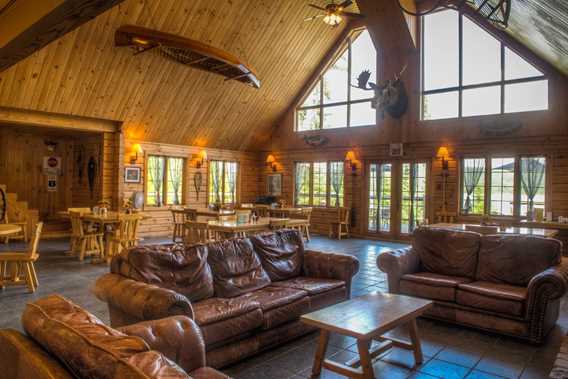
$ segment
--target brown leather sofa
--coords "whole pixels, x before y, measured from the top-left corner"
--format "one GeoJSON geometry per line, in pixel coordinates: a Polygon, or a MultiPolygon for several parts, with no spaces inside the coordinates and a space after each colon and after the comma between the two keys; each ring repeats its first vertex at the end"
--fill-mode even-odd
{"type": "Polygon", "coordinates": [[[266,349],[314,330],[298,320],[302,314],[348,299],[350,295],[351,278],[358,272],[359,264],[355,257],[343,254],[305,251],[302,237],[297,231],[285,230],[249,237],[187,247],[180,245],[138,247],[124,252],[112,260],[111,273],[103,276],[96,282],[95,293],[98,298],[108,303],[111,321],[114,327],[174,315],[185,315],[195,320],[202,330],[206,345],[208,366],[219,368],[266,349]]]}
{"type": "Polygon", "coordinates": [[[0,379],[64,379],[78,378],[117,379],[121,378],[138,379],[229,379],[229,377],[211,368],[205,366],[205,353],[204,342],[199,329],[194,321],[184,316],[179,316],[142,323],[119,329],[113,329],[105,325],[93,315],[59,295],[52,295],[27,305],[22,317],[22,323],[27,336],[15,330],[0,330],[0,379]]]}
{"type": "Polygon", "coordinates": [[[562,245],[560,241],[533,236],[507,235],[482,235],[475,233],[423,227],[414,231],[412,247],[383,253],[377,258],[378,268],[387,273],[390,292],[434,300],[434,306],[425,316],[444,320],[525,339],[540,344],[558,320],[560,300],[567,290],[568,270],[568,261],[562,258],[562,245]]]}

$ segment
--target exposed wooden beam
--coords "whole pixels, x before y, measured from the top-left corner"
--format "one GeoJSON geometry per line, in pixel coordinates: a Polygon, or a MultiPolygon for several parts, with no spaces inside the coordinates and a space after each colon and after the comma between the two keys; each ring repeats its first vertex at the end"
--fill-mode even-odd
{"type": "Polygon", "coordinates": [[[112,133],[120,131],[120,122],[109,120],[97,119],[51,113],[18,109],[12,108],[0,107],[0,124],[23,125],[49,128],[91,132],[108,132],[112,133]]]}
{"type": "Polygon", "coordinates": [[[0,73],[38,50],[107,10],[125,0],[19,0],[7,4],[0,14],[0,73]]]}

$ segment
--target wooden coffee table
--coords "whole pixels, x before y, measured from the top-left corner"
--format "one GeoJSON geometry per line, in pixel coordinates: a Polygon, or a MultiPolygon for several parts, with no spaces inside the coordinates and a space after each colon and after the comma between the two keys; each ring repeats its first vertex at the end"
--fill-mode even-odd
{"type": "Polygon", "coordinates": [[[432,301],[405,296],[385,293],[374,293],[352,299],[302,316],[301,320],[305,323],[321,328],[321,333],[312,371],[312,377],[317,377],[321,372],[322,366],[327,369],[352,378],[373,379],[374,375],[372,364],[372,359],[394,347],[397,347],[413,351],[416,364],[422,363],[423,357],[417,328],[416,319],[432,306],[432,301]],[[359,357],[344,364],[338,363],[325,358],[330,332],[333,332],[356,338],[359,357]],[[404,324],[408,329],[411,342],[384,336],[384,334],[404,324]],[[383,342],[371,351],[369,349],[373,340],[383,342]]]}

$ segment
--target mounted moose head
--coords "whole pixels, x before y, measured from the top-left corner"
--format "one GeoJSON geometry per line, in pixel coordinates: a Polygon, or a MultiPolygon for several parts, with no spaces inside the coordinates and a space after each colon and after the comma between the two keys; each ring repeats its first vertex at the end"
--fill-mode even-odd
{"type": "Polygon", "coordinates": [[[368,81],[371,74],[368,70],[363,71],[358,77],[358,84],[354,87],[366,90],[373,90],[375,93],[375,97],[372,102],[372,107],[379,110],[383,118],[385,110],[391,117],[399,119],[406,111],[408,104],[408,99],[405,87],[400,77],[407,68],[406,64],[399,74],[395,76],[394,80],[388,80],[381,84],[376,84],[368,81]]]}

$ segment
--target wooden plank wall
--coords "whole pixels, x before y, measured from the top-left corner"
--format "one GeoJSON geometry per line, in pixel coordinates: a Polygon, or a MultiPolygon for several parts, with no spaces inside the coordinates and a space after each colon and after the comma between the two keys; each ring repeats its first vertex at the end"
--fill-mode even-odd
{"type": "Polygon", "coordinates": [[[44,130],[36,130],[28,128],[15,128],[0,125],[0,183],[7,185],[8,191],[18,194],[19,200],[27,201],[29,208],[38,209],[40,221],[52,217],[59,211],[72,206],[92,206],[100,197],[100,181],[95,183],[94,196],[91,198],[88,186],[87,171],[87,162],[90,155],[97,157],[101,150],[100,135],[92,134],[81,134],[80,137],[58,133],[49,133],[44,130]],[[62,173],[58,178],[58,189],[54,192],[47,192],[47,178],[42,169],[43,157],[49,155],[62,156],[62,173]],[[79,146],[83,147],[84,152],[83,165],[83,178],[79,180],[76,160],[79,146]],[[45,144],[47,140],[57,142],[55,152],[49,152],[45,144]]]}
{"type": "MultiPolygon", "coordinates": [[[[138,184],[124,183],[123,170],[120,174],[122,179],[120,185],[123,186],[122,198],[130,198],[135,191],[144,191],[145,162],[148,155],[160,155],[180,157],[185,158],[185,181],[183,187],[184,204],[190,207],[207,207],[207,178],[208,168],[207,163],[198,169],[195,163],[195,156],[200,152],[201,148],[193,146],[172,145],[132,140],[126,139],[123,160],[124,166],[133,166],[130,162],[132,144],[139,143],[144,151],[135,165],[142,168],[142,181],[138,184]],[[203,176],[203,182],[198,196],[194,186],[193,177],[199,170],[203,176]]],[[[239,162],[239,169],[238,196],[239,202],[253,202],[258,195],[258,181],[259,173],[258,169],[259,155],[255,153],[249,153],[236,151],[207,148],[208,160],[231,160],[239,162]]],[[[172,217],[168,207],[157,208],[145,206],[144,213],[150,217],[141,224],[140,235],[146,237],[170,236],[172,232],[172,217]]]]}
{"type": "MultiPolygon", "coordinates": [[[[460,180],[459,161],[463,156],[544,154],[548,158],[547,201],[547,208],[553,211],[555,217],[568,215],[568,137],[549,138],[533,138],[480,140],[468,143],[448,145],[451,156],[449,160],[450,173],[447,180],[447,210],[457,212],[460,198],[459,187],[460,180]]],[[[427,213],[430,221],[435,221],[435,213],[442,209],[443,200],[442,191],[441,161],[435,157],[438,147],[442,144],[430,143],[413,143],[404,145],[405,153],[404,159],[389,157],[389,145],[376,145],[354,149],[357,157],[357,167],[356,176],[352,176],[349,166],[345,164],[345,206],[351,207],[355,212],[353,234],[364,237],[378,237],[367,231],[368,204],[367,195],[367,164],[372,161],[393,162],[395,166],[406,160],[418,160],[428,162],[429,170],[427,201],[427,213]]],[[[283,198],[288,204],[293,204],[294,184],[294,163],[300,161],[320,161],[343,160],[349,148],[329,147],[331,148],[303,149],[272,152],[276,159],[278,168],[277,172],[283,174],[283,198]]],[[[314,208],[311,228],[313,232],[327,234],[330,222],[336,218],[336,211],[332,208],[314,208]]],[[[266,177],[273,171],[263,164],[260,176],[260,194],[266,194],[266,177]]],[[[479,217],[459,217],[464,221],[479,221],[479,217]]],[[[396,197],[393,202],[392,213],[396,214],[398,205],[396,197]]],[[[399,238],[393,234],[380,236],[388,239],[399,238]]],[[[395,215],[393,223],[399,222],[395,215]]],[[[261,157],[263,162],[266,154],[261,157]]]]}

